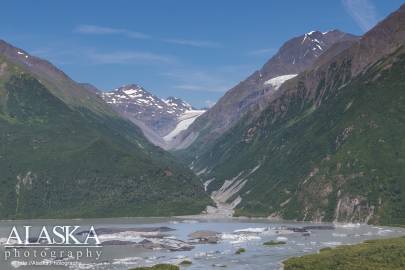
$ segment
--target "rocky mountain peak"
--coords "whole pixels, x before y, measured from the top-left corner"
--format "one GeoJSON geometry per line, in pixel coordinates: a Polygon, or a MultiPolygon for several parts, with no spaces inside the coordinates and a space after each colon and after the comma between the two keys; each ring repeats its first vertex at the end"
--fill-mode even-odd
{"type": "Polygon", "coordinates": [[[193,108],[190,104],[184,101],[180,98],[175,97],[171,96],[164,100],[168,106],[175,108],[176,108],[179,110],[184,110],[182,111],[188,110],[192,110],[193,108]]]}
{"type": "Polygon", "coordinates": [[[107,103],[112,104],[124,104],[125,106],[138,104],[137,105],[145,107],[151,107],[149,108],[155,107],[159,109],[164,106],[164,102],[159,98],[155,96],[140,86],[136,84],[130,84],[114,89],[113,91],[101,93],[102,97],[107,103]]]}
{"type": "Polygon", "coordinates": [[[316,60],[320,56],[334,44],[340,42],[348,40],[355,40],[359,37],[346,33],[342,32],[339,30],[336,29],[324,32],[316,30],[317,31],[312,31],[291,39],[284,44],[279,50],[263,67],[260,71],[260,73],[263,79],[268,80],[278,76],[290,74],[297,74],[303,71],[312,65],[316,60]]]}
{"type": "Polygon", "coordinates": [[[179,145],[183,148],[188,147],[198,137],[193,135],[198,133],[203,134],[207,138],[199,138],[205,141],[211,141],[225,132],[230,128],[249,111],[254,107],[259,109],[266,106],[267,99],[275,92],[276,92],[285,81],[312,67],[320,56],[332,46],[337,43],[352,40],[358,40],[359,37],[336,30],[333,30],[325,32],[317,31],[312,31],[288,40],[271,59],[266,62],[261,69],[255,72],[246,79],[231,89],[211,108],[202,116],[193,123],[187,131],[182,134],[183,138],[179,139],[179,145]],[[181,140],[189,142],[184,145],[181,140]],[[202,129],[207,129],[207,132],[202,132],[202,129]]]}
{"type": "Polygon", "coordinates": [[[146,136],[155,144],[162,146],[158,140],[171,132],[177,125],[181,116],[188,111],[194,110],[191,105],[179,98],[173,97],[169,97],[166,99],[162,99],[154,95],[139,85],[135,84],[130,84],[115,89],[111,91],[101,93],[101,97],[119,113],[133,122],[142,128],[146,136]],[[149,137],[153,133],[155,134],[149,137]]]}

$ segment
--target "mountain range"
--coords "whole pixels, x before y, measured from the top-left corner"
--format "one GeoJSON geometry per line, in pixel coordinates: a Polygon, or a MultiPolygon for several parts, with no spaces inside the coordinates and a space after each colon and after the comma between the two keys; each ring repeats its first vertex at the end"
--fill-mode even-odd
{"type": "Polygon", "coordinates": [[[312,66],[317,59],[334,44],[339,43],[351,42],[358,39],[358,37],[336,30],[332,30],[324,33],[317,31],[312,31],[303,35],[293,38],[285,43],[273,57],[265,63],[261,69],[255,72],[246,79],[231,89],[205,114],[192,124],[190,128],[180,136],[177,141],[173,146],[174,149],[179,149],[188,148],[189,152],[193,147],[189,148],[190,144],[198,138],[197,142],[193,144],[202,146],[218,137],[235,125],[243,116],[246,113],[256,106],[263,108],[267,106],[266,99],[274,93],[282,82],[294,76],[312,66]]]}
{"type": "Polygon", "coordinates": [[[336,31],[326,33],[312,32],[291,40],[260,70],[226,93],[216,106],[195,121],[183,135],[183,140],[178,143],[177,157],[183,158],[196,173],[205,179],[205,187],[217,204],[227,204],[235,209],[235,215],[260,216],[300,220],[368,222],[384,224],[403,224],[405,215],[405,186],[404,177],[405,143],[404,139],[405,79],[405,5],[393,13],[360,38],[336,31]],[[315,49],[310,61],[296,62],[301,58],[292,52],[299,51],[305,55],[306,50],[297,50],[284,54],[287,44],[303,44],[309,41],[315,49]],[[321,37],[333,33],[338,37],[322,48],[321,37]],[[285,69],[279,70],[276,62],[282,60],[285,69]],[[300,67],[294,70],[288,69],[299,63],[300,67]]]}
{"type": "Polygon", "coordinates": [[[141,128],[147,138],[153,143],[163,148],[168,148],[172,139],[180,132],[184,130],[199,116],[206,110],[197,110],[187,103],[179,98],[173,97],[169,97],[166,99],[162,99],[152,94],[140,86],[135,84],[131,84],[106,92],[99,91],[99,95],[116,111],[121,115],[137,125],[141,128]]]}
{"type": "Polygon", "coordinates": [[[132,83],[104,93],[88,83],[76,83],[54,65],[0,40],[0,186],[0,218],[89,217],[118,216],[161,216],[198,213],[205,209],[219,211],[224,208],[237,216],[255,216],[293,220],[363,222],[383,224],[405,224],[405,26],[405,4],[361,37],[336,30],[324,32],[312,31],[289,40],[258,70],[230,90],[209,110],[197,110],[179,98],[161,99],[138,85],[132,83]]]}

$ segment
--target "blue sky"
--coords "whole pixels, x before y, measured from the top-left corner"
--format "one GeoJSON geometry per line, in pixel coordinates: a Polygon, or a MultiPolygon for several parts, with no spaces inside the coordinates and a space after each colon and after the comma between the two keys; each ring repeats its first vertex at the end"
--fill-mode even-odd
{"type": "Polygon", "coordinates": [[[336,29],[360,35],[398,7],[404,2],[397,0],[310,0],[304,1],[294,0],[166,0],[66,1],[42,0],[26,1],[3,1],[2,8],[0,38],[5,40],[35,55],[48,59],[77,81],[91,83],[103,90],[108,90],[125,84],[138,83],[160,97],[166,97],[172,95],[180,97],[199,107],[211,105],[230,88],[259,68],[269,59],[286,40],[310,31],[336,29]]]}

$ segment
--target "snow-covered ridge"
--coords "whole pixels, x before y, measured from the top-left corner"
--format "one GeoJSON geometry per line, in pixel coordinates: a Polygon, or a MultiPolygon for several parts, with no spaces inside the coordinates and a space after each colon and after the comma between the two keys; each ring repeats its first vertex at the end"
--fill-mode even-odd
{"type": "Polygon", "coordinates": [[[290,74],[288,75],[284,75],[273,78],[264,82],[264,85],[271,85],[277,91],[284,82],[297,76],[297,74],[290,74]]]}
{"type": "Polygon", "coordinates": [[[157,115],[166,114],[170,114],[174,116],[179,116],[188,110],[192,110],[192,106],[178,98],[170,97],[166,99],[162,99],[155,96],[141,87],[134,84],[114,89],[113,91],[101,93],[102,98],[108,103],[116,106],[120,106],[126,108],[137,108],[137,113],[140,114],[145,113],[157,115]]]}
{"type": "Polygon", "coordinates": [[[110,92],[104,92],[101,94],[103,98],[106,102],[111,104],[124,103],[132,102],[141,105],[157,106],[157,107],[161,106],[162,101],[145,90],[141,87],[136,85],[131,85],[115,89],[110,92]]]}
{"type": "Polygon", "coordinates": [[[315,52],[314,53],[318,56],[320,55],[322,51],[324,51],[325,44],[322,39],[324,38],[322,37],[326,35],[330,32],[329,31],[321,33],[322,32],[316,31],[310,31],[304,35],[304,37],[301,43],[302,45],[309,42],[311,44],[312,48],[309,49],[315,52]]]}

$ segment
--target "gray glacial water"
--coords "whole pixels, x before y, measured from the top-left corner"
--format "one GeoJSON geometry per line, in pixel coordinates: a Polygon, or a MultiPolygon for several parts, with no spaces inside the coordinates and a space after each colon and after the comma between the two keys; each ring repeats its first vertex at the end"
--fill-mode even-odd
{"type": "MultiPolygon", "coordinates": [[[[221,269],[221,266],[225,266],[229,269],[253,269],[262,270],[280,269],[282,266],[281,262],[287,258],[316,252],[321,248],[347,244],[358,243],[368,239],[384,238],[405,235],[405,229],[352,224],[346,224],[336,225],[334,230],[310,229],[310,236],[306,235],[301,232],[294,232],[282,229],[288,227],[299,227],[317,225],[328,226],[332,224],[320,224],[283,222],[277,223],[266,220],[242,219],[191,220],[154,218],[116,218],[118,219],[68,220],[0,221],[0,228],[0,266],[0,270],[17,269],[35,269],[40,270],[69,269],[124,270],[139,266],[148,266],[160,263],[178,263],[186,259],[192,261],[192,265],[183,268],[190,269],[221,269]],[[10,250],[5,248],[5,243],[11,230],[12,226],[22,226],[29,225],[38,228],[44,225],[51,227],[55,225],[78,225],[97,228],[120,229],[120,233],[110,233],[99,235],[101,241],[109,240],[133,242],[129,245],[118,245],[89,248],[92,252],[99,251],[103,252],[99,259],[87,259],[59,258],[48,260],[48,258],[33,258],[33,248],[18,249],[21,253],[26,250],[30,251],[30,258],[14,258],[5,260],[5,251],[10,250]],[[188,241],[190,233],[201,230],[218,231],[220,239],[217,244],[193,244],[194,248],[188,251],[170,251],[166,249],[157,249],[153,250],[142,248],[139,243],[145,239],[133,230],[139,228],[169,227],[175,230],[164,233],[166,238],[160,238],[156,241],[171,243],[179,240],[188,241]],[[276,239],[286,241],[286,245],[272,246],[263,246],[263,242],[276,239]],[[32,261],[51,264],[47,266],[25,266],[24,263],[31,263],[32,261]],[[239,255],[234,254],[236,250],[241,247],[246,249],[246,252],[239,255]],[[65,266],[56,266],[60,262],[65,266]]],[[[84,248],[68,248],[74,252],[84,248]]],[[[49,248],[44,251],[59,250],[58,248],[49,248]]]]}

